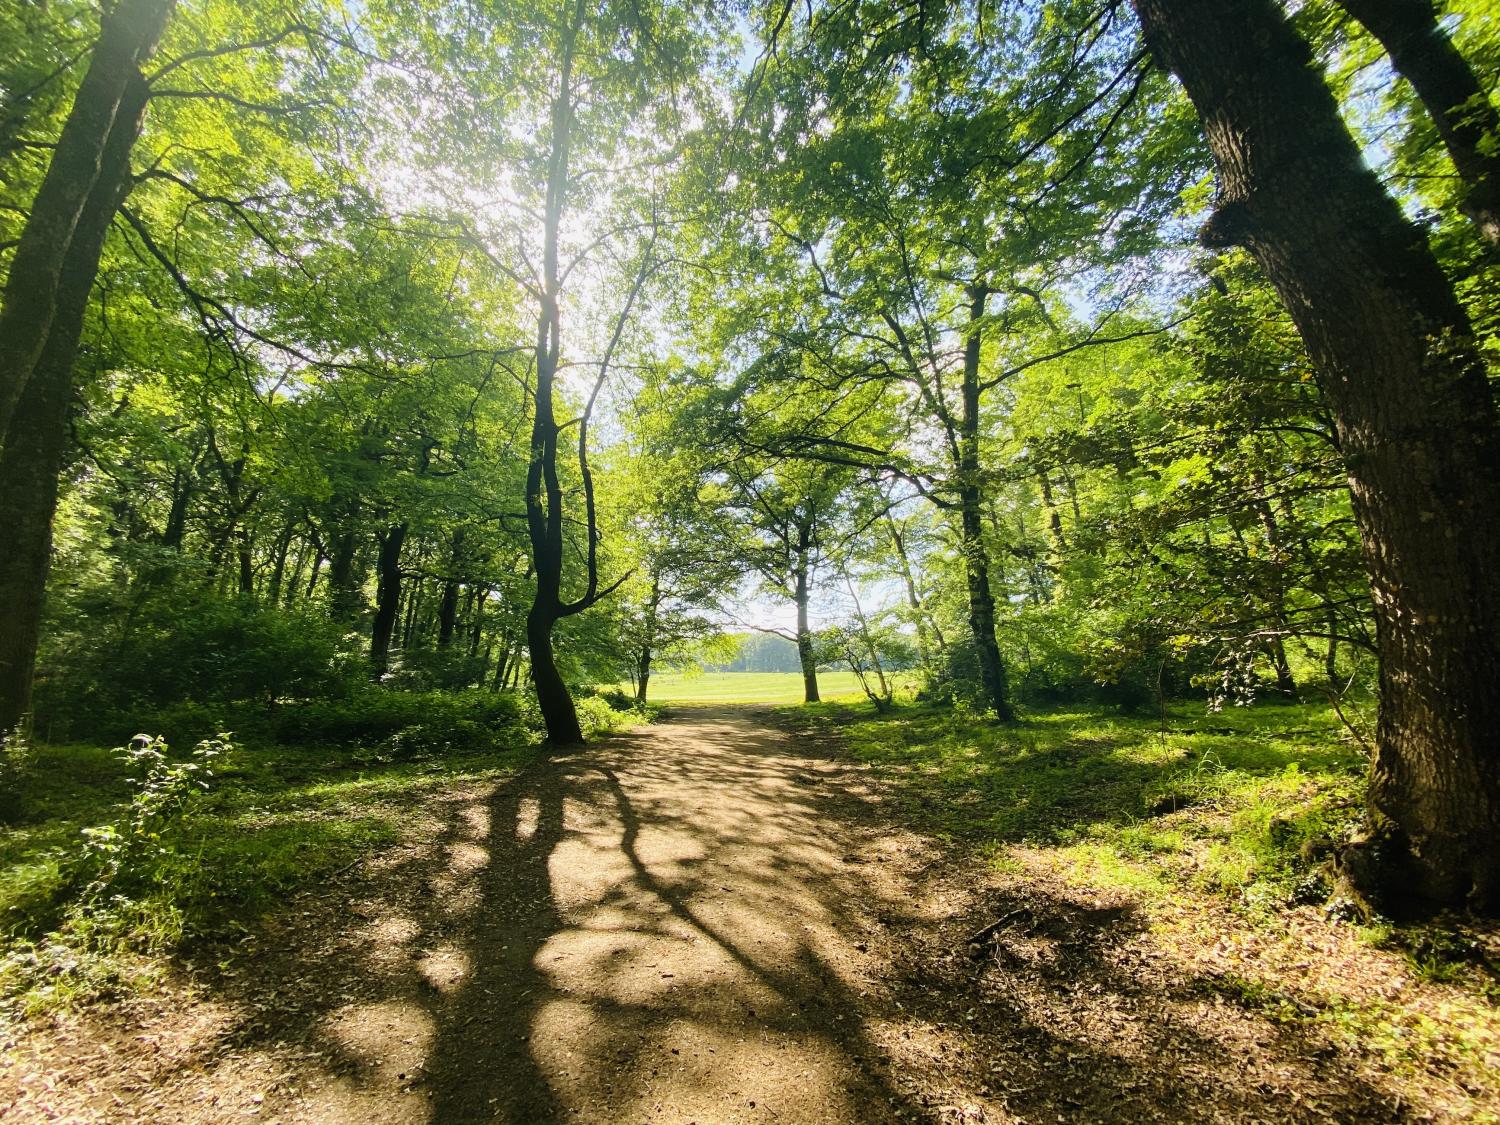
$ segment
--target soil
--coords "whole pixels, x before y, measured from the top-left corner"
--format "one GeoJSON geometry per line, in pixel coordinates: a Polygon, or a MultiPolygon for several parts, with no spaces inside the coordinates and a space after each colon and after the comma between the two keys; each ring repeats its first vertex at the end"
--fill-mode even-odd
{"type": "MultiPolygon", "coordinates": [[[[1155,926],[1129,901],[1094,898],[1035,869],[1005,874],[905,830],[874,777],[803,734],[779,726],[768,708],[687,709],[660,724],[549,759],[498,786],[454,785],[410,810],[406,839],[258,922],[242,944],[181,968],[173,986],[150,997],[89,1009],[20,1031],[0,1070],[0,1118],[7,1122],[647,1122],[1394,1121],[1480,1117],[1500,1104],[1479,1074],[1393,1074],[1378,1058],[1233,1001],[1229,965],[1242,963],[1249,931],[1210,917],[1176,929],[1155,926]],[[1181,936],[1219,932],[1218,944],[1181,936]]],[[[1384,988],[1400,974],[1348,949],[1325,925],[1302,936],[1327,948],[1300,972],[1361,972],[1361,988],[1384,988]]]]}

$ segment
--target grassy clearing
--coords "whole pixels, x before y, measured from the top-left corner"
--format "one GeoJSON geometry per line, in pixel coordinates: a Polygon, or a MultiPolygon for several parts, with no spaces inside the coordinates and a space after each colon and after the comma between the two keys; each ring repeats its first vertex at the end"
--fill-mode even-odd
{"type": "MultiPolygon", "coordinates": [[[[0,1004],[22,1014],[54,1009],[102,995],[150,987],[178,956],[188,956],[197,945],[230,939],[292,892],[325,879],[400,836],[414,803],[434,790],[457,784],[500,780],[526,766],[539,751],[536,736],[520,728],[507,739],[440,750],[421,738],[384,737],[371,744],[280,745],[256,742],[238,747],[216,762],[207,790],[188,785],[169,816],[132,831],[131,814],[142,806],[132,770],[116,750],[95,745],[40,745],[15,794],[24,815],[0,830],[0,1004]],[[87,843],[103,827],[129,848],[126,862],[103,890],[89,891],[99,877],[100,857],[87,843]]],[[[579,707],[587,729],[597,733],[639,718],[612,712],[599,700],[586,700],[579,707]]],[[[183,762],[188,747],[177,746],[168,757],[183,762]]]]}
{"type": "Polygon", "coordinates": [[[1001,727],[947,710],[909,705],[879,717],[870,708],[833,704],[791,712],[792,719],[836,733],[852,755],[879,768],[914,827],[979,851],[1002,878],[1029,887],[1057,879],[1089,896],[1139,903],[1164,954],[1181,961],[1204,992],[1380,1057],[1382,1069],[1449,1074],[1487,1065],[1500,1041],[1500,971],[1486,948],[1494,934],[1453,918],[1425,924],[1349,924],[1346,905],[1331,897],[1326,865],[1333,844],[1349,837],[1360,824],[1367,760],[1325,705],[1265,705],[1210,714],[1202,706],[1173,708],[1164,721],[1063,709],[1033,713],[1015,728],[1001,727]]]}
{"type": "MultiPolygon", "coordinates": [[[[769,703],[779,704],[801,703],[804,693],[801,673],[768,673],[728,672],[718,673],[652,675],[648,689],[648,700],[654,703],[769,703]]],[[[854,674],[848,671],[819,672],[820,695],[826,700],[859,700],[865,697],[854,674]]],[[[626,683],[620,690],[633,690],[626,683]]]]}

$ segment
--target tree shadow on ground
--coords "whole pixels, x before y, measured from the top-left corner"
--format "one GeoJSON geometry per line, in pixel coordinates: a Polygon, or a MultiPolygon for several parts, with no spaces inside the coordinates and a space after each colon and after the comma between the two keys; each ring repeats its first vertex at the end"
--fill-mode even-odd
{"type": "Polygon", "coordinates": [[[1123,952],[1140,927],[1128,908],[1070,901],[1043,888],[984,903],[992,918],[1011,915],[976,960],[952,945],[954,918],[933,920],[931,905],[902,898],[935,874],[917,871],[912,885],[891,874],[904,839],[881,804],[860,793],[861,775],[741,708],[686,712],[674,722],[546,760],[499,786],[459,786],[412,809],[412,841],[369,859],[358,874],[272,919],[246,974],[219,979],[213,1001],[224,1017],[191,1054],[160,1065],[151,1078],[172,1104],[199,1107],[174,1119],[231,1116],[252,1088],[258,1114],[294,1121],[535,1122],[554,1120],[839,1121],[952,1120],[1236,1120],[1401,1119],[1387,1096],[1259,1015],[1223,1011],[1203,982],[1123,952]]]}

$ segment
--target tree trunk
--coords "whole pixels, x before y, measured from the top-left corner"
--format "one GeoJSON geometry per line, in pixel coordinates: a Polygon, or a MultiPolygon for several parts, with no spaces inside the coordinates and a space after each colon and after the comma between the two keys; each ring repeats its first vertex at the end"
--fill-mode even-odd
{"type": "MultiPolygon", "coordinates": [[[[912,611],[917,636],[919,659],[930,683],[935,668],[927,615],[918,592],[913,571],[900,528],[892,518],[887,515],[886,522],[889,535],[895,550],[909,606],[912,611]]],[[[934,623],[931,630],[936,632],[939,652],[944,648],[941,632],[934,623]]]]}
{"type": "Polygon", "coordinates": [[[652,649],[649,643],[643,644],[637,658],[636,667],[636,681],[635,702],[637,706],[644,706],[647,700],[647,695],[652,663],[652,649]]]}
{"type": "Polygon", "coordinates": [[[1381,43],[1397,73],[1408,80],[1428,112],[1465,186],[1459,204],[1491,246],[1500,244],[1500,138],[1500,118],[1475,73],[1442,28],[1431,0],[1339,0],[1343,7],[1381,43]]]}
{"type": "MultiPolygon", "coordinates": [[[[489,588],[485,586],[477,586],[474,591],[473,609],[470,626],[468,654],[471,659],[476,658],[479,654],[484,632],[484,613],[489,595],[489,588]]],[[[478,674],[482,677],[482,672],[478,674]]]]}
{"type": "Polygon", "coordinates": [[[1381,666],[1381,703],[1370,795],[1374,835],[1345,856],[1349,881],[1390,905],[1464,902],[1485,910],[1500,908],[1500,634],[1500,439],[1485,371],[1467,319],[1426,243],[1363,162],[1308,51],[1273,0],[1133,0],[1153,50],[1178,75],[1198,110],[1220,173],[1220,206],[1203,233],[1210,244],[1242,243],[1250,250],[1285,302],[1307,346],[1334,417],[1372,586],[1381,666]]]}
{"type": "MultiPolygon", "coordinates": [[[[983,540],[982,493],[979,480],[980,362],[981,337],[977,328],[972,328],[966,341],[962,384],[963,410],[960,426],[959,500],[961,521],[961,538],[968,592],[970,627],[986,700],[1002,722],[1012,722],[1016,716],[1010,702],[1007,671],[997,642],[993,593],[990,584],[988,554],[983,540]]],[[[971,293],[970,322],[983,318],[988,292],[983,286],[975,286],[971,293]]]]}
{"type": "Polygon", "coordinates": [[[29,712],[60,475],[69,442],[68,416],[75,387],[75,363],[86,310],[110,223],[130,187],[129,155],[140,130],[149,91],[138,74],[121,99],[96,180],[76,225],[55,297],[57,306],[43,351],[16,403],[11,436],[0,450],[0,526],[5,529],[5,548],[0,554],[0,703],[0,737],[17,727],[29,712]]]}
{"type": "MultiPolygon", "coordinates": [[[[361,593],[355,571],[357,539],[353,529],[343,529],[335,532],[329,562],[328,581],[330,614],[336,621],[346,624],[353,623],[361,614],[361,593]]],[[[313,582],[317,580],[317,568],[314,567],[313,582]]]]}
{"type": "Polygon", "coordinates": [[[457,579],[450,577],[444,580],[438,611],[438,647],[447,648],[451,646],[456,630],[460,589],[457,579]]]}
{"type": "Polygon", "coordinates": [[[570,692],[557,667],[552,644],[552,620],[534,610],[527,617],[527,637],[531,666],[531,675],[550,744],[559,747],[583,745],[584,740],[575,705],[570,692]]]}
{"type": "Polygon", "coordinates": [[[460,572],[463,564],[465,532],[463,528],[457,528],[452,535],[448,572],[444,579],[438,612],[439,633],[437,642],[440,649],[451,646],[457,623],[460,589],[460,572]]]}
{"type": "Polygon", "coordinates": [[[372,678],[379,681],[389,669],[389,654],[401,598],[401,581],[400,558],[408,526],[402,522],[389,528],[380,536],[377,566],[377,584],[376,609],[372,625],[370,656],[372,678]]]}
{"type": "Polygon", "coordinates": [[[237,593],[243,597],[254,597],[254,572],[252,543],[249,530],[242,526],[236,532],[237,584],[237,593]]]}
{"type": "MultiPolygon", "coordinates": [[[[140,63],[152,53],[173,7],[173,0],[123,0],[104,16],[88,68],[80,84],[17,243],[0,306],[0,434],[11,435],[12,414],[49,341],[51,327],[60,310],[60,289],[64,272],[89,255],[70,257],[72,242],[107,158],[106,149],[117,143],[133,144],[139,132],[139,112],[125,102],[139,97],[130,88],[141,81],[140,63]],[[123,107],[128,129],[121,133],[113,129],[123,107]]],[[[113,198],[113,186],[106,184],[106,190],[113,198]]]]}
{"type": "Polygon", "coordinates": [[[638,706],[645,706],[657,630],[659,609],[662,601],[661,574],[659,565],[652,568],[651,592],[647,600],[642,643],[636,662],[636,688],[635,701],[638,706]]]}
{"type": "Polygon", "coordinates": [[[817,677],[817,663],[809,621],[809,591],[807,534],[804,532],[794,575],[794,595],[797,616],[796,627],[796,640],[799,662],[804,682],[804,702],[809,703],[821,702],[817,677]]]}
{"type": "Polygon", "coordinates": [[[295,526],[289,523],[277,540],[275,548],[272,571],[268,583],[266,600],[268,605],[274,608],[279,604],[286,573],[287,564],[291,551],[291,546],[295,526]]]}

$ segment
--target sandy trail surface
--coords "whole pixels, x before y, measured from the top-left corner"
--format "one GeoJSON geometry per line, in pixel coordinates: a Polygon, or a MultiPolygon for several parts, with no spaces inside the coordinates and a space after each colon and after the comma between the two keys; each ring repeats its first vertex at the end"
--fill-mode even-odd
{"type": "Polygon", "coordinates": [[[900,1033],[880,1022],[874,948],[901,910],[910,839],[881,832],[857,773],[767,723],[765,709],[686,710],[672,721],[551,758],[501,786],[451,790],[413,814],[409,842],[365,862],[353,886],[292,903],[254,952],[187,1008],[167,1002],[157,1014],[137,1008],[111,1039],[98,1028],[29,1044],[47,1066],[10,1108],[21,1117],[169,1121],[260,1119],[317,1122],[759,1121],[862,1122],[895,1119],[910,1097],[886,1087],[887,1060],[874,1040],[900,1033]],[[122,1054],[139,1056],[123,1079],[117,1061],[122,1054]]]}

